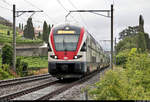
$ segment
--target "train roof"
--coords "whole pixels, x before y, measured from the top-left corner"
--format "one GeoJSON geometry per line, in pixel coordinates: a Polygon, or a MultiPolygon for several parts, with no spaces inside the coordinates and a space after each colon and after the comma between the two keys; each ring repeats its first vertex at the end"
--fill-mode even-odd
{"type": "Polygon", "coordinates": [[[60,23],[62,24],[58,24],[53,27],[57,27],[70,26],[79,27],[79,28],[83,27],[83,26],[76,24],[72,23],[74,24],[66,23],[60,23]]]}
{"type": "Polygon", "coordinates": [[[83,27],[85,30],[91,37],[95,42],[98,46],[99,44],[100,49],[103,50],[103,49],[99,43],[98,44],[98,40],[97,42],[94,37],[93,37],[91,33],[89,33],[87,29],[86,29],[82,26],[81,25],[74,23],[69,24],[71,23],[60,23],[62,24],[58,24],[53,27],[56,28],[54,27],[59,28],[66,26],[70,26],[73,27],[82,28],[83,27]]]}

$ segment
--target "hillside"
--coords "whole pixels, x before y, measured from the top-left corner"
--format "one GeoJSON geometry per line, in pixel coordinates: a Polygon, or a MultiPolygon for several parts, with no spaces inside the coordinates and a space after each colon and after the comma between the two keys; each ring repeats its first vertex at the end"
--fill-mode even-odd
{"type": "Polygon", "coordinates": [[[12,27],[12,23],[6,19],[0,16],[0,24],[7,26],[12,27]]]}
{"type": "MultiPolygon", "coordinates": [[[[0,44],[8,43],[12,43],[13,34],[12,23],[11,23],[7,20],[2,17],[0,17],[0,44]],[[8,33],[9,31],[9,35],[8,33]]],[[[19,27],[16,27],[16,31],[17,29],[16,33],[17,37],[16,35],[16,42],[20,44],[24,44],[35,43],[42,43],[44,42],[40,39],[33,40],[24,38],[21,34],[18,33],[18,29],[17,28],[19,27]]]]}

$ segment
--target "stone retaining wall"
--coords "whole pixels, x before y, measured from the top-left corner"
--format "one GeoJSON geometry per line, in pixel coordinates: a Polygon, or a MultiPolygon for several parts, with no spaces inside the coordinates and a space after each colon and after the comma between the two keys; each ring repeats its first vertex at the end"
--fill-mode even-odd
{"type": "MultiPolygon", "coordinates": [[[[40,47],[36,48],[16,48],[16,55],[19,56],[47,56],[48,54],[48,48],[46,47],[40,47]]],[[[1,48],[0,50],[0,55],[1,53],[1,48]]]]}

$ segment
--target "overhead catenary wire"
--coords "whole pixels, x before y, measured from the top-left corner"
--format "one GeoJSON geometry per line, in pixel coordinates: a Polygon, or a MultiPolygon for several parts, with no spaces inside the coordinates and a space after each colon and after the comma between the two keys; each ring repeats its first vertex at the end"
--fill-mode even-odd
{"type": "MultiPolygon", "coordinates": [[[[58,4],[67,12],[68,12],[70,11],[66,9],[60,1],[61,0],[57,0],[58,4]]],[[[71,15],[70,15],[75,22],[78,23],[80,23],[71,15]]]]}
{"type": "Polygon", "coordinates": [[[10,9],[2,6],[0,4],[0,8],[2,8],[6,10],[12,11],[14,11],[10,9]]]}
{"type": "MultiPolygon", "coordinates": [[[[80,17],[82,22],[83,22],[87,29],[88,29],[88,26],[82,16],[80,12],[79,13],[80,17]]],[[[74,3],[70,1],[72,0],[68,0],[69,2],[72,6],[74,8],[77,10],[78,10],[77,7],[73,4],[74,3]]]]}
{"type": "MultiPolygon", "coordinates": [[[[39,10],[43,10],[41,9],[29,1],[28,0],[24,0],[24,1],[33,7],[39,10]]],[[[57,22],[44,11],[43,12],[45,15],[46,16],[54,23],[55,23],[57,22]]]]}
{"type": "Polygon", "coordinates": [[[2,1],[6,4],[10,6],[13,6],[5,0],[0,0],[2,1]]]}

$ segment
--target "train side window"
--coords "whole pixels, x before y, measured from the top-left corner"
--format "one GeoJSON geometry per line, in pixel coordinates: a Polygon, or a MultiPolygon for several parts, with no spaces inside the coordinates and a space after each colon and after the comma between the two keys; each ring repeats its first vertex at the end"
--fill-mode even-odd
{"type": "Polygon", "coordinates": [[[48,46],[48,51],[52,51],[51,46],[50,48],[49,42],[47,46],[48,46]]]}
{"type": "Polygon", "coordinates": [[[82,52],[87,50],[86,44],[85,41],[81,49],[82,52]]]}

